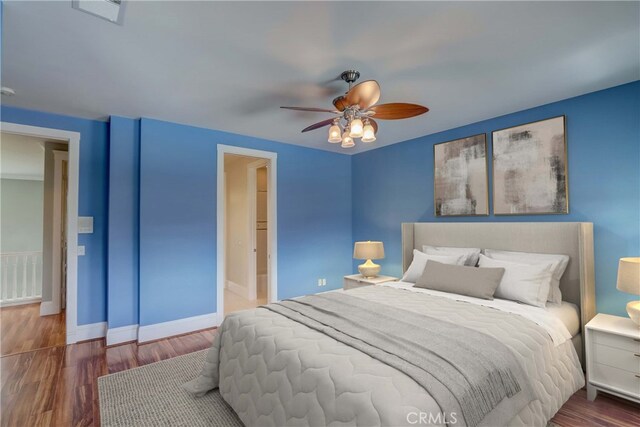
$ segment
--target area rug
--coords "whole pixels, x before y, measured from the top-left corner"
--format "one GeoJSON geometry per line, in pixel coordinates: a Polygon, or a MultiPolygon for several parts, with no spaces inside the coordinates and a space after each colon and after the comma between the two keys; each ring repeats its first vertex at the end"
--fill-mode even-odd
{"type": "Polygon", "coordinates": [[[233,410],[222,398],[218,391],[211,392],[200,398],[192,397],[181,388],[182,384],[200,374],[208,349],[196,352],[98,378],[99,406],[102,426],[111,427],[154,426],[210,426],[231,427],[243,425],[233,410]]]}
{"type": "MultiPolygon", "coordinates": [[[[98,378],[99,401],[101,425],[107,427],[193,426],[234,427],[243,425],[233,410],[222,398],[217,389],[200,398],[194,398],[180,387],[183,383],[197,376],[202,368],[208,349],[196,352],[98,378]]],[[[561,427],[550,421],[546,427],[561,427]]]]}

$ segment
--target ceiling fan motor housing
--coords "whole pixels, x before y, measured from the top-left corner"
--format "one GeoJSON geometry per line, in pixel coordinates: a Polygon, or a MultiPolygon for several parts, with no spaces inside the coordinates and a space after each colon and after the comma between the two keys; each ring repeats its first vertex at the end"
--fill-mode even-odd
{"type": "Polygon", "coordinates": [[[348,70],[343,72],[342,72],[340,76],[342,80],[343,80],[350,84],[354,82],[360,77],[360,73],[358,71],[352,70],[348,70]]]}

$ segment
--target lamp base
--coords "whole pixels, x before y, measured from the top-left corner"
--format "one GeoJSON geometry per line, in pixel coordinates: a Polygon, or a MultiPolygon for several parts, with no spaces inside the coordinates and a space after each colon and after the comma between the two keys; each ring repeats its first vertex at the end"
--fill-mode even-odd
{"type": "Polygon", "coordinates": [[[640,325],[640,301],[632,301],[627,304],[626,309],[629,316],[633,322],[639,325],[640,325]]]}
{"type": "Polygon", "coordinates": [[[358,269],[361,275],[367,278],[372,278],[377,276],[381,269],[380,265],[374,264],[370,258],[366,262],[358,266],[358,269]]]}

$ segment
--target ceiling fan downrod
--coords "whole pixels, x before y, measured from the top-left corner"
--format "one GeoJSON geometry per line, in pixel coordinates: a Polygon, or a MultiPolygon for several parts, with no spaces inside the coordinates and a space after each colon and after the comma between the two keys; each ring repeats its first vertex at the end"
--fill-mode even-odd
{"type": "Polygon", "coordinates": [[[352,84],[360,77],[360,73],[358,71],[354,70],[348,70],[341,73],[340,78],[349,84],[349,91],[352,87],[352,84]]]}

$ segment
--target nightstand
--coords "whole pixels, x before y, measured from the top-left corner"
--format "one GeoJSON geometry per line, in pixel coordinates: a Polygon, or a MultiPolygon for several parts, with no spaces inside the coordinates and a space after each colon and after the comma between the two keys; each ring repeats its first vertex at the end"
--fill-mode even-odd
{"type": "Polygon", "coordinates": [[[343,289],[346,290],[367,286],[379,284],[387,282],[397,281],[400,279],[393,277],[389,276],[385,276],[379,275],[373,278],[367,278],[359,274],[344,276],[343,283],[343,289]]]}
{"type": "Polygon", "coordinates": [[[628,318],[602,314],[597,314],[585,327],[585,342],[587,366],[587,394],[588,400],[593,401],[597,396],[598,391],[602,391],[640,403],[640,327],[628,318]]]}

